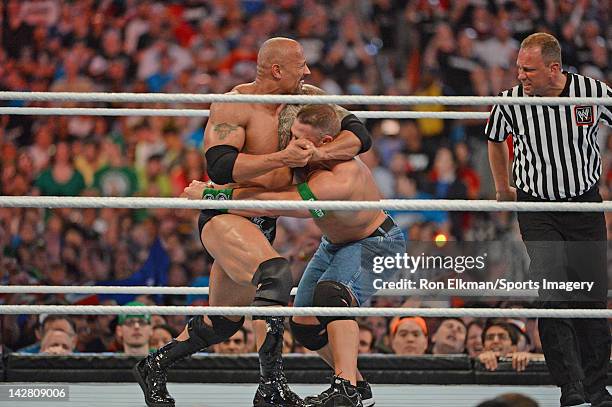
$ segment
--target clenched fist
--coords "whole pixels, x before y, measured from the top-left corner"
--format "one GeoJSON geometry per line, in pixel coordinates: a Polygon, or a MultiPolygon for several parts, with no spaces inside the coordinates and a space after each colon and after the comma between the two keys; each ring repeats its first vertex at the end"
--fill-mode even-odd
{"type": "Polygon", "coordinates": [[[305,167],[309,160],[310,160],[316,149],[312,142],[304,139],[293,139],[283,151],[283,163],[288,166],[293,168],[296,167],[305,167]]]}
{"type": "Polygon", "coordinates": [[[205,182],[194,180],[188,185],[190,186],[185,187],[183,193],[180,197],[185,197],[191,200],[198,200],[202,199],[203,189],[215,187],[211,182],[205,182]]]}

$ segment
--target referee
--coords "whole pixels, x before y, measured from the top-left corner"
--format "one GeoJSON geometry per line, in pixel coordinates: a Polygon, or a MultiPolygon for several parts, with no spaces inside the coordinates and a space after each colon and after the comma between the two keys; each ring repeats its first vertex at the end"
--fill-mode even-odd
{"type": "MultiPolygon", "coordinates": [[[[497,105],[492,109],[486,129],[489,157],[498,202],[512,200],[538,202],[561,201],[584,202],[602,202],[598,187],[601,170],[601,158],[596,138],[600,121],[612,127],[612,113],[609,106],[582,105],[554,106],[497,105]],[[508,148],[505,140],[511,134],[514,154],[512,172],[516,189],[510,186],[508,170],[508,148]]],[[[607,308],[606,224],[603,213],[557,212],[519,212],[518,218],[521,234],[531,260],[530,271],[531,279],[555,281],[591,281],[595,283],[591,292],[564,292],[540,290],[538,303],[542,308],[607,308]]],[[[605,388],[611,345],[610,330],[606,319],[560,319],[540,318],[538,322],[542,345],[548,368],[555,384],[561,388],[560,405],[572,406],[590,402],[596,407],[612,406],[612,397],[605,388]]],[[[508,97],[560,96],[565,97],[612,97],[612,90],[601,82],[588,77],[562,71],[561,52],[558,40],[545,32],[529,35],[522,43],[517,58],[519,85],[499,94],[508,97]]]]}

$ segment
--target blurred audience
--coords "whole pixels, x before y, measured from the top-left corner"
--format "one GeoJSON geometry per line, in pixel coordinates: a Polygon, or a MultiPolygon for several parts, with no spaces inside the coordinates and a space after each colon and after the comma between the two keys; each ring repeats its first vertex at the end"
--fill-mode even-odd
{"type": "MultiPolygon", "coordinates": [[[[595,1],[513,1],[493,2],[361,1],[359,7],[350,7],[350,2],[262,2],[253,10],[251,2],[229,2],[225,8],[210,0],[178,4],[162,2],[43,2],[10,0],[1,6],[0,89],[8,91],[223,93],[254,78],[257,48],[269,37],[280,35],[294,37],[302,43],[312,74],[307,81],[333,94],[393,95],[492,95],[517,83],[515,59],[520,40],[538,29],[559,37],[564,55],[564,69],[611,82],[609,4],[595,1]]],[[[178,196],[192,179],[208,180],[205,158],[201,150],[206,118],[46,116],[5,115],[0,118],[0,195],[115,196],[178,196]]],[[[206,286],[211,264],[203,257],[196,226],[197,210],[55,209],[0,208],[0,279],[6,284],[206,286]]],[[[370,167],[385,198],[412,199],[494,199],[481,120],[390,120],[367,119],[373,139],[373,148],[361,158],[370,167]]],[[[360,318],[360,353],[389,352],[400,354],[466,354],[475,358],[483,351],[486,368],[497,366],[498,357],[511,357],[518,368],[528,363],[524,352],[541,350],[535,320],[510,321],[510,325],[492,325],[488,340],[481,324],[447,319],[429,336],[428,324],[436,325],[425,318],[360,318]]],[[[39,321],[31,316],[3,316],[2,346],[37,353],[45,336],[55,349],[64,348],[66,337],[77,339],[71,350],[81,352],[119,351],[144,355],[184,328],[185,316],[170,316],[152,321],[147,317],[67,317],[50,315],[39,321]]],[[[431,241],[438,235],[449,241],[520,241],[513,214],[469,214],[434,211],[391,212],[412,242],[431,241]]],[[[295,280],[299,279],[321,235],[311,220],[280,219],[275,247],[290,260],[295,280]]],[[[0,295],[1,304],[124,304],[134,300],[135,295],[16,295],[0,295]]],[[[612,199],[612,140],[607,129],[600,129],[603,175],[600,186],[604,200],[612,199]]],[[[207,296],[178,297],[165,295],[142,299],[149,304],[207,305],[207,296]]],[[[221,350],[252,352],[255,348],[251,324],[247,321],[241,344],[221,344],[221,350]]],[[[15,100],[0,102],[5,107],[53,107],[56,103],[15,100]]],[[[308,353],[288,335],[285,339],[285,352],[308,353]]],[[[445,111],[445,105],[421,105],[414,110],[445,111]]],[[[119,106],[100,103],[100,107],[159,107],[136,103],[119,106]]],[[[379,106],[346,106],[350,109],[380,110],[379,106]]],[[[485,110],[489,107],[458,106],[458,110],[485,110]]],[[[377,297],[371,304],[384,307],[388,300],[377,297]]],[[[517,257],[501,253],[500,265],[517,257]]],[[[502,274],[506,269],[496,264],[491,268],[502,274]]],[[[612,238],[612,214],[607,219],[612,238]]],[[[388,106],[389,110],[406,110],[400,106],[388,106]]],[[[207,109],[207,104],[188,107],[207,109]]]]}

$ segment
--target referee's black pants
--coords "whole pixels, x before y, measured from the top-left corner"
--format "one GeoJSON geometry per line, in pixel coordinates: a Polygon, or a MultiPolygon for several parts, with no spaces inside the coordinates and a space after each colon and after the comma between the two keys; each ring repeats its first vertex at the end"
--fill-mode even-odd
{"type": "MultiPolygon", "coordinates": [[[[543,290],[540,285],[538,304],[540,308],[607,308],[607,234],[604,214],[599,212],[518,212],[519,227],[530,259],[530,278],[535,281],[580,281],[595,282],[592,291],[560,291],[543,290]]],[[[561,386],[571,382],[582,381],[587,394],[591,394],[605,387],[612,342],[607,319],[594,318],[588,319],[540,318],[538,324],[543,350],[548,368],[556,385],[561,386]]],[[[584,194],[568,200],[575,202],[602,202],[596,185],[584,194]]],[[[518,190],[517,197],[519,201],[542,201],[518,190]]]]}

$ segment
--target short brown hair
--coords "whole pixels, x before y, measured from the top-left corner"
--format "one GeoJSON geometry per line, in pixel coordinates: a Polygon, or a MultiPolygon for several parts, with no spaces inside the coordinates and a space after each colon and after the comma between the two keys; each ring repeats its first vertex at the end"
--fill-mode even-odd
{"type": "Polygon", "coordinates": [[[503,319],[493,319],[487,321],[486,325],[482,333],[482,341],[484,345],[486,335],[488,330],[493,327],[499,327],[505,330],[508,334],[511,340],[512,345],[516,345],[518,342],[520,333],[517,327],[503,319]]]}
{"type": "Polygon", "coordinates": [[[521,49],[532,48],[540,48],[543,59],[546,64],[557,63],[562,64],[561,49],[559,42],[555,37],[547,33],[539,32],[530,35],[521,42],[521,49]]]}
{"type": "Polygon", "coordinates": [[[327,135],[335,136],[340,132],[341,126],[340,120],[337,115],[335,109],[329,105],[321,105],[312,104],[301,108],[296,117],[301,123],[309,125],[320,131],[322,136],[327,135]]]}

